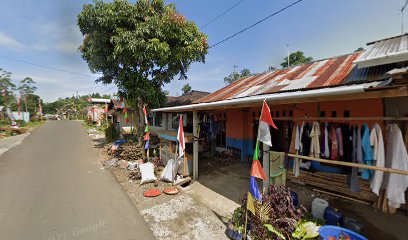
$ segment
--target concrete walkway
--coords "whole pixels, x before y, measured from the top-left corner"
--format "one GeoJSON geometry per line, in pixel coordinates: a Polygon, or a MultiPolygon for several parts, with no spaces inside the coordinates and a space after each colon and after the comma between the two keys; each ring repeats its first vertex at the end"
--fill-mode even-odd
{"type": "Polygon", "coordinates": [[[42,126],[25,138],[22,144],[15,147],[0,156],[0,238],[6,240],[36,239],[47,240],[85,239],[153,239],[153,235],[138,211],[134,207],[112,175],[99,164],[97,151],[93,147],[91,141],[83,130],[80,122],[74,121],[53,121],[42,126]]]}

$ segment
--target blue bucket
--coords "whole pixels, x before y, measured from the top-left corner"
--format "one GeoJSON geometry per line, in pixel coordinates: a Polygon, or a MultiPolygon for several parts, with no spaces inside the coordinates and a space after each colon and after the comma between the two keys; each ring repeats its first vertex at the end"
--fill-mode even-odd
{"type": "Polygon", "coordinates": [[[328,226],[322,226],[319,230],[319,234],[322,239],[327,240],[330,238],[328,237],[334,237],[338,238],[341,234],[347,235],[349,236],[351,240],[369,240],[363,236],[359,234],[344,228],[341,228],[341,227],[326,225],[328,226]]]}

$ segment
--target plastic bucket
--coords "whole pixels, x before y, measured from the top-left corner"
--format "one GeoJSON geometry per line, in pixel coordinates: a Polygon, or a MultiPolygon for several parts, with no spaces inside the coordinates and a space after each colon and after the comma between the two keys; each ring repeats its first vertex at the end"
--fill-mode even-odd
{"type": "Polygon", "coordinates": [[[317,198],[315,198],[312,202],[312,214],[314,219],[324,219],[324,214],[326,209],[329,205],[327,201],[323,199],[317,198]]]}
{"type": "Polygon", "coordinates": [[[351,240],[368,240],[368,239],[361,235],[350,230],[343,228],[335,226],[322,226],[319,230],[319,234],[322,239],[327,240],[330,238],[328,237],[336,237],[336,239],[338,238],[342,235],[349,236],[351,240]]]}
{"type": "Polygon", "coordinates": [[[326,223],[326,225],[340,225],[343,221],[343,215],[341,212],[337,211],[334,209],[330,207],[327,207],[324,213],[324,219],[326,223]]]}

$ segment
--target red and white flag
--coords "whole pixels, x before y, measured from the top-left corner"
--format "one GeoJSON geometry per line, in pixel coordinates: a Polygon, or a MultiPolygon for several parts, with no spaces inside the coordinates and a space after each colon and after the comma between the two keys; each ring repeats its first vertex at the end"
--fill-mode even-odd
{"type": "Polygon", "coordinates": [[[146,106],[143,106],[143,110],[145,119],[145,124],[148,124],[147,115],[147,113],[146,106]]]}
{"type": "Polygon", "coordinates": [[[2,96],[6,97],[7,95],[7,91],[5,87],[3,90],[2,88],[2,96]]]}
{"type": "Polygon", "coordinates": [[[261,115],[259,122],[258,135],[258,140],[272,147],[272,143],[271,139],[270,130],[269,126],[273,126],[276,130],[277,128],[272,119],[269,107],[265,101],[264,100],[261,115]]]}
{"type": "Polygon", "coordinates": [[[185,145],[185,140],[184,135],[183,124],[182,115],[180,115],[179,127],[178,130],[177,139],[179,143],[179,158],[180,158],[184,155],[185,145]]]}

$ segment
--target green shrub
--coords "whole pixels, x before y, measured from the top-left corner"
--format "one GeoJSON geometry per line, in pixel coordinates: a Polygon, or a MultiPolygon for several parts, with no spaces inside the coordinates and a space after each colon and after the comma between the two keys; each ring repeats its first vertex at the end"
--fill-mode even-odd
{"type": "Polygon", "coordinates": [[[105,130],[105,136],[106,142],[112,142],[118,139],[120,134],[116,127],[112,124],[110,124],[105,130]]]}

